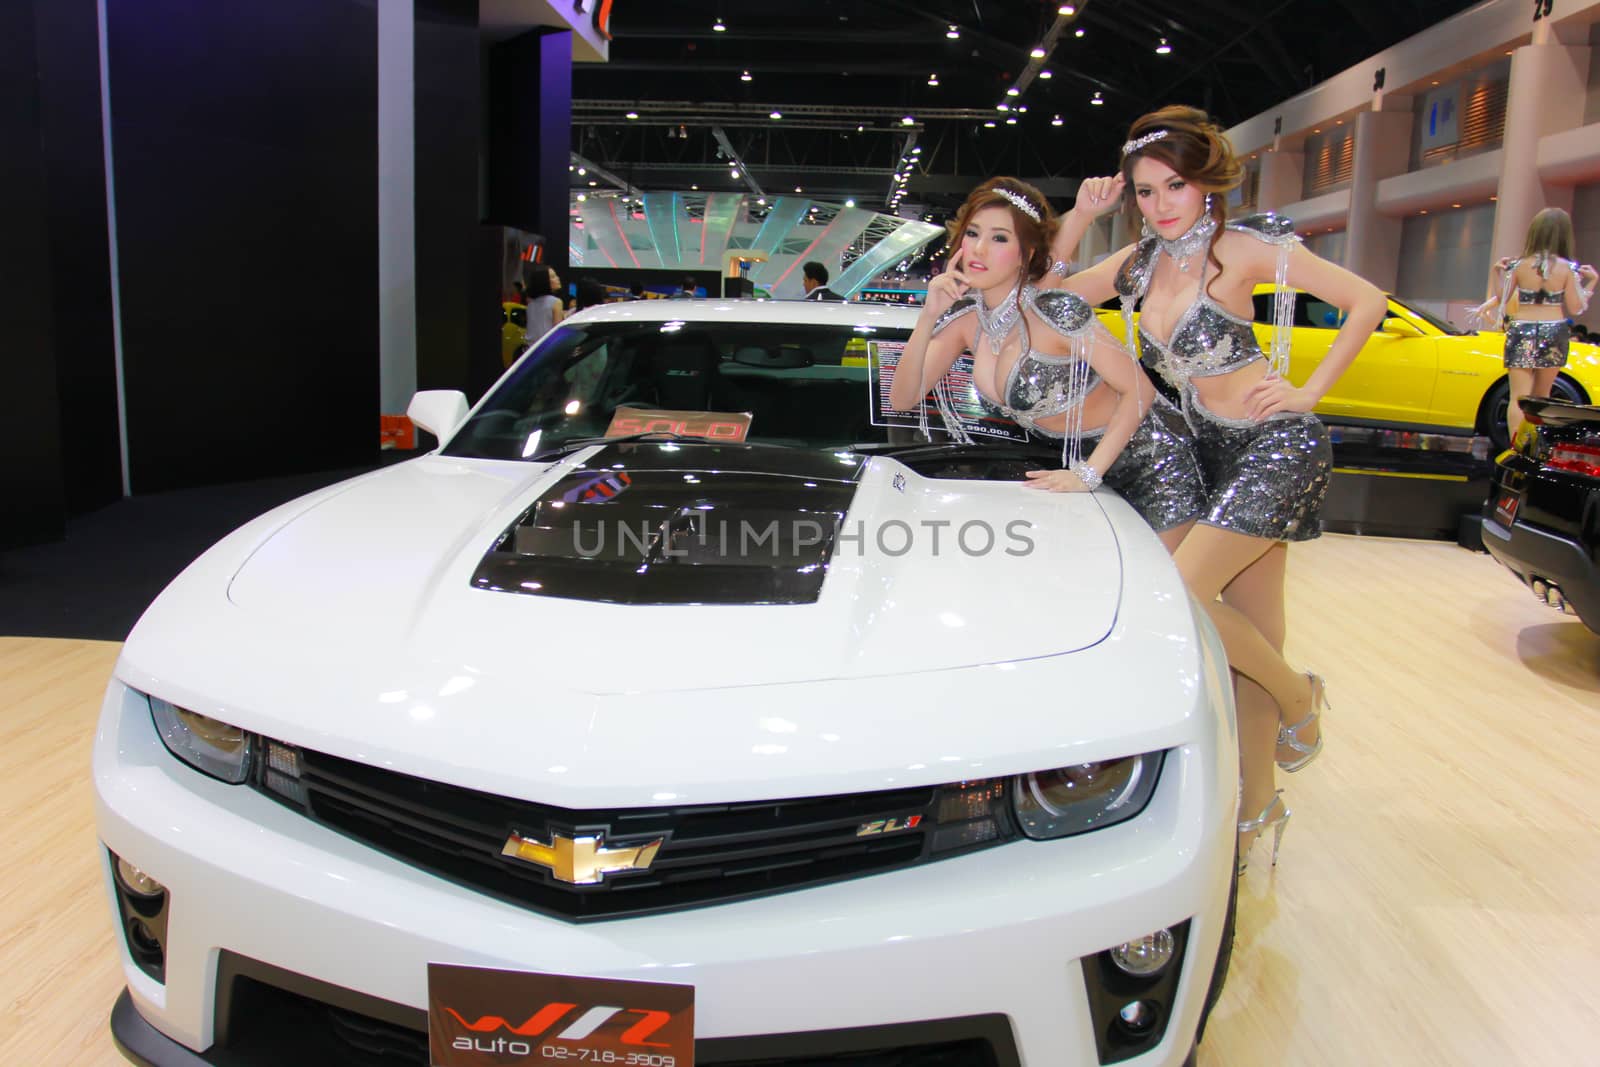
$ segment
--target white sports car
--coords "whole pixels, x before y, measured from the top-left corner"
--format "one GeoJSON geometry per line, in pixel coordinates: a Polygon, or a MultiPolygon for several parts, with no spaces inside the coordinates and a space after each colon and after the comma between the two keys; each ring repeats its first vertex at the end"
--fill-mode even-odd
{"type": "Polygon", "coordinates": [[[990,418],[971,425],[998,440],[967,444],[883,408],[883,379],[914,323],[914,312],[880,305],[720,301],[613,304],[574,316],[529,350],[471,413],[460,394],[419,393],[411,414],[444,443],[436,452],[319,491],[259,517],[198,558],[152,605],[128,638],[105,699],[93,760],[99,835],[128,988],[111,1013],[118,1047],[141,1064],[281,1064],[972,1065],[1179,1064],[1190,1061],[1225,973],[1232,937],[1237,768],[1232,704],[1221,647],[1150,529],[1113,493],[1051,494],[1021,488],[1022,471],[1060,460],[990,418]]]}

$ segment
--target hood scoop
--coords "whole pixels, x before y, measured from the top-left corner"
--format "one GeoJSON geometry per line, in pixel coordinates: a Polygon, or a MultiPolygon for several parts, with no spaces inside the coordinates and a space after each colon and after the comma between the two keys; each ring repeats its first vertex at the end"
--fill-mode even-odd
{"type": "Polygon", "coordinates": [[[640,605],[723,604],[809,604],[819,598],[841,522],[852,501],[866,461],[857,455],[740,445],[631,442],[606,447],[559,480],[523,510],[479,563],[471,584],[490,591],[598,602],[640,605]]]}

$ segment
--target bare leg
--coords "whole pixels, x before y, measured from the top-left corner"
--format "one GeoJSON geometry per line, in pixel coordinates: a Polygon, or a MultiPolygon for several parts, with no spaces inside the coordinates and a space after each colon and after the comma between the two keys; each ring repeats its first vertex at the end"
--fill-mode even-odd
{"type": "Polygon", "coordinates": [[[1517,433],[1524,419],[1519,403],[1520,399],[1524,396],[1530,395],[1534,385],[1534,371],[1527,369],[1512,368],[1507,370],[1510,391],[1507,416],[1508,433],[1511,439],[1515,440],[1517,433]]]}
{"type": "Polygon", "coordinates": [[[1194,521],[1191,521],[1158,533],[1157,535],[1170,554],[1175,554],[1179,545],[1190,530],[1194,525],[1194,521]]]}
{"type": "Polygon", "coordinates": [[[1222,638],[1232,669],[1261,691],[1258,699],[1251,687],[1241,684],[1238,705],[1241,775],[1243,779],[1241,818],[1254,818],[1270,801],[1273,794],[1277,730],[1280,720],[1299,722],[1312,706],[1310,680],[1290,668],[1281,655],[1282,627],[1281,582],[1286,550],[1282,544],[1198,524],[1180,546],[1175,558],[1190,591],[1208,611],[1222,638]],[[1270,639],[1237,604],[1242,602],[1262,618],[1272,632],[1270,639]],[[1230,585],[1234,605],[1216,599],[1230,585]],[[1258,564],[1262,567],[1235,586],[1236,581],[1258,564]],[[1275,588],[1278,601],[1274,607],[1270,603],[1275,588]]]}
{"type": "Polygon", "coordinates": [[[1552,395],[1553,385],[1559,373],[1559,368],[1534,369],[1532,386],[1528,395],[1537,398],[1548,398],[1552,395]]]}
{"type": "MultiPolygon", "coordinates": [[[[1282,654],[1286,632],[1284,605],[1284,587],[1288,544],[1279,542],[1243,571],[1222,592],[1223,601],[1245,615],[1275,649],[1282,654]]],[[[1256,682],[1236,676],[1235,694],[1239,702],[1270,698],[1256,682]]],[[[1296,734],[1302,745],[1314,745],[1320,735],[1320,722],[1313,722],[1296,734]]],[[[1296,759],[1300,752],[1287,746],[1280,746],[1275,757],[1282,760],[1296,759]]],[[[1292,725],[1296,723],[1280,719],[1280,725],[1292,725]]]]}

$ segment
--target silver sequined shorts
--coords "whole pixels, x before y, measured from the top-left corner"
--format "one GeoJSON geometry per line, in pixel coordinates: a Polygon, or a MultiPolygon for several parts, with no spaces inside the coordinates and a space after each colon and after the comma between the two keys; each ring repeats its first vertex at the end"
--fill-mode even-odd
{"type": "Polygon", "coordinates": [[[1332,467],[1332,450],[1328,431],[1316,416],[1306,413],[1280,413],[1261,422],[1221,417],[1205,409],[1191,390],[1185,396],[1185,410],[1195,436],[1196,451],[1207,488],[1207,505],[1201,523],[1268,540],[1299,541],[1314,539],[1321,535],[1320,513],[1329,485],[1332,467]]]}
{"type": "MultiPolygon", "coordinates": [[[[1119,493],[1158,534],[1198,518],[1206,505],[1206,493],[1191,434],[1180,412],[1160,397],[1144,417],[1120,455],[1103,477],[1104,484],[1119,493]]],[[[1085,432],[1086,441],[1099,437],[1100,430],[1085,432]]]]}
{"type": "Polygon", "coordinates": [[[1563,319],[1548,321],[1531,321],[1513,320],[1508,323],[1505,334],[1504,366],[1509,369],[1555,369],[1563,367],[1567,363],[1570,338],[1570,324],[1563,319]]]}

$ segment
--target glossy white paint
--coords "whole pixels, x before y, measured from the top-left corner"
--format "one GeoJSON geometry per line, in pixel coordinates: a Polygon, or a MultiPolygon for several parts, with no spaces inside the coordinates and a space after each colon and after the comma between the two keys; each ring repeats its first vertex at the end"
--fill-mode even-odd
{"type": "Polygon", "coordinates": [[[426,390],[414,394],[405,413],[417,426],[442,440],[447,440],[465,421],[469,406],[465,394],[455,390],[426,390]]]}
{"type": "MultiPolygon", "coordinates": [[[[429,456],[334,486],[270,512],[221,541],[170,585],[130,634],[107,695],[93,757],[100,834],[105,843],[169,886],[174,901],[165,987],[124,963],[139,1009],[165,1032],[197,1049],[210,1043],[215,954],[221,948],[371,995],[425,1007],[425,963],[435,960],[695,983],[698,1033],[710,1037],[878,1024],[990,1012],[1009,1015],[1029,1067],[1094,1060],[1078,957],[1187,917],[1196,924],[1172,1038],[1138,1063],[1181,1063],[1197,1021],[1231,881],[1237,766],[1225,665],[1210,626],[1200,623],[1161,544],[1115,494],[1051,495],[1004,484],[928,480],[886,457],[870,462],[846,522],[949,521],[939,553],[921,536],[903,556],[879,551],[867,535],[859,552],[838,552],[815,605],[624,607],[473,590],[467,580],[488,545],[537,494],[593,449],[551,465],[429,456]],[[247,788],[222,785],[175,761],[157,738],[144,703],[128,686],[286,741],[418,776],[572,808],[718,802],[842,793],[1006,775],[1160,749],[1173,750],[1150,808],[1130,823],[1059,842],[1022,842],[913,869],[734,904],[579,926],[529,913],[429,876],[315,825],[247,788]],[[971,557],[949,542],[963,521],[1000,523],[1002,548],[971,557]],[[1003,522],[1033,522],[1033,553],[1005,555],[1003,522]]],[[[687,301],[597,309],[587,317],[758,315],[774,322],[907,319],[899,309],[687,301]]]]}

